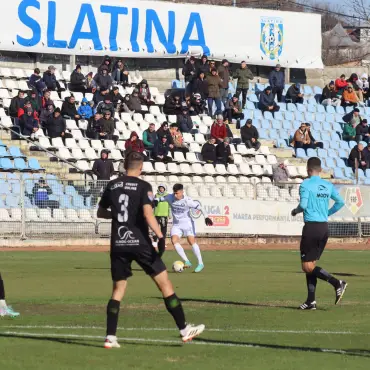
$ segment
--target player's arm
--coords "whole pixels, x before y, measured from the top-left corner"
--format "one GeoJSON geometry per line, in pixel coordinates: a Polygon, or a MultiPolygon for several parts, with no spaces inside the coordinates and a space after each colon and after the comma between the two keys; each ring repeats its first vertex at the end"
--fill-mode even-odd
{"type": "Polygon", "coordinates": [[[107,209],[111,206],[110,195],[110,191],[109,186],[107,186],[99,203],[99,207],[97,211],[97,216],[98,218],[107,219],[112,219],[112,215],[110,210],[107,209]]]}
{"type": "Polygon", "coordinates": [[[300,202],[297,208],[293,209],[291,213],[292,216],[295,216],[300,213],[304,212],[308,205],[309,195],[309,190],[306,188],[305,188],[303,184],[301,184],[299,193],[300,197],[300,202]]]}
{"type": "Polygon", "coordinates": [[[163,197],[158,197],[154,198],[154,205],[155,207],[159,204],[157,203],[164,202],[168,202],[169,196],[170,195],[167,195],[163,197]]]}
{"type": "Polygon", "coordinates": [[[335,187],[333,186],[331,195],[331,199],[335,202],[333,206],[329,209],[328,214],[328,216],[330,216],[334,214],[340,210],[345,204],[344,200],[343,199],[335,187]]]}
{"type": "Polygon", "coordinates": [[[205,222],[207,226],[211,226],[213,225],[213,221],[205,214],[204,210],[199,202],[196,202],[191,199],[188,199],[188,203],[189,207],[197,210],[200,211],[205,218],[205,222]]]}
{"type": "Polygon", "coordinates": [[[156,219],[154,215],[152,206],[149,204],[144,204],[143,207],[144,216],[146,221],[148,225],[151,229],[156,235],[159,239],[163,238],[163,235],[156,219]]]}

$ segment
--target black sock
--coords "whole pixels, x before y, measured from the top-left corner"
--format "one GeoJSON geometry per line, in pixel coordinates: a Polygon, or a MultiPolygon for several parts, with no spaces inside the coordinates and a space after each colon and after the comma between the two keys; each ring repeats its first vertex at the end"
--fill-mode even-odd
{"type": "Polygon", "coordinates": [[[311,274],[306,274],[307,289],[308,291],[307,302],[311,302],[315,301],[315,293],[317,282],[317,278],[315,275],[311,274]]]}
{"type": "Polygon", "coordinates": [[[5,300],[5,292],[4,283],[2,279],[1,274],[0,275],[0,300],[5,300]]]}
{"type": "Polygon", "coordinates": [[[316,266],[312,272],[313,276],[314,275],[318,278],[325,281],[329,282],[334,288],[337,288],[339,285],[339,280],[338,280],[325,270],[320,267],[316,266]]]}
{"type": "Polygon", "coordinates": [[[106,336],[110,335],[115,336],[116,334],[118,324],[118,320],[120,308],[120,302],[112,299],[108,302],[107,309],[107,327],[106,336]]]}
{"type": "Polygon", "coordinates": [[[158,253],[160,257],[162,257],[165,251],[165,238],[162,238],[158,240],[158,253]]]}
{"type": "Polygon", "coordinates": [[[175,293],[174,294],[168,297],[164,298],[164,301],[167,309],[174,319],[179,330],[183,330],[186,326],[185,316],[181,302],[175,293]]]}

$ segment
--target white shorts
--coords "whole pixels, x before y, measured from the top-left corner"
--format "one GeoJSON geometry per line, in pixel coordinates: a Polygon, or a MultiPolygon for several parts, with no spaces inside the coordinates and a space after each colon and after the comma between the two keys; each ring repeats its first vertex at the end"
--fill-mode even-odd
{"type": "Polygon", "coordinates": [[[170,232],[171,237],[173,236],[177,236],[181,238],[183,236],[187,237],[190,236],[196,236],[195,233],[195,229],[194,224],[191,224],[187,225],[173,225],[171,229],[171,234],[170,232]]]}

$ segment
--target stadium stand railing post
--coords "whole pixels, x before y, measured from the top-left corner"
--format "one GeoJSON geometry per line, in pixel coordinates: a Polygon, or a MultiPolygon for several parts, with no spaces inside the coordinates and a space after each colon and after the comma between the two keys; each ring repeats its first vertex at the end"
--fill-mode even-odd
{"type": "Polygon", "coordinates": [[[27,239],[26,238],[26,223],[25,204],[25,184],[23,180],[21,180],[20,183],[20,196],[21,216],[21,223],[20,238],[23,240],[27,239]]]}

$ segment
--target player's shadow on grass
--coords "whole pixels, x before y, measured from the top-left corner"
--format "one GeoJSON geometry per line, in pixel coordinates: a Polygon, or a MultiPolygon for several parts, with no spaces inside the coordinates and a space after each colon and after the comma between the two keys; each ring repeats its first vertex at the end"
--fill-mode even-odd
{"type": "MultiPolygon", "coordinates": [[[[339,272],[331,272],[332,275],[342,277],[365,277],[368,275],[360,275],[351,273],[339,272]]],[[[286,274],[289,273],[298,275],[299,274],[305,274],[304,272],[300,271],[295,272],[279,271],[276,270],[271,272],[278,273],[282,273],[286,274]]]]}
{"type": "Polygon", "coordinates": [[[303,352],[313,352],[327,354],[332,354],[352,356],[365,357],[370,357],[370,351],[362,349],[349,349],[347,350],[325,349],[317,347],[304,347],[284,345],[272,344],[259,343],[238,341],[220,340],[216,340],[201,338],[195,338],[194,341],[197,341],[212,344],[221,344],[227,346],[242,346],[254,348],[272,349],[279,350],[287,350],[303,352]]]}

